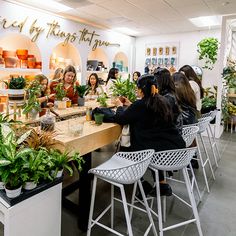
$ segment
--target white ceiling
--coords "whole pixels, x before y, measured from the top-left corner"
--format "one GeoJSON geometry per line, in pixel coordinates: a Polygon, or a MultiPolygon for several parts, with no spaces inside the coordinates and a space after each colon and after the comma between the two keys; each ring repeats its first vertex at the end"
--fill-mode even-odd
{"type": "MultiPolygon", "coordinates": [[[[73,9],[63,13],[59,13],[59,14],[75,20],[95,26],[95,25],[104,28],[114,29],[120,27],[126,27],[135,32],[130,33],[131,36],[143,36],[157,34],[162,34],[200,30],[187,19],[190,18],[202,16],[219,15],[232,14],[236,13],[236,0],[158,0],[55,0],[57,1],[73,8],[73,9]]],[[[18,0],[17,2],[33,5],[31,0],[18,0]]]]}

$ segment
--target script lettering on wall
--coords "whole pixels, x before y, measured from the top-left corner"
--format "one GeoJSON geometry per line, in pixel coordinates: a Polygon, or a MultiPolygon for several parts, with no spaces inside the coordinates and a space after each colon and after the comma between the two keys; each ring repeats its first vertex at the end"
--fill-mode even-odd
{"type": "MultiPolygon", "coordinates": [[[[84,28],[81,30],[76,31],[78,32],[67,32],[61,29],[60,23],[54,20],[52,22],[48,22],[46,26],[44,27],[38,24],[38,20],[36,19],[32,22],[30,22],[28,32],[31,38],[31,42],[36,42],[41,35],[45,32],[45,37],[48,39],[53,38],[51,37],[61,38],[64,40],[62,45],[65,45],[70,42],[71,43],[88,43],[88,45],[92,47],[92,50],[94,50],[98,47],[104,46],[108,47],[109,46],[115,46],[119,48],[120,44],[114,43],[110,43],[110,42],[99,39],[101,36],[94,31],[90,32],[88,29],[84,28]]],[[[0,27],[5,30],[10,29],[15,29],[22,33],[23,29],[27,28],[26,27],[26,22],[29,21],[27,16],[25,19],[19,20],[9,20],[6,18],[0,16],[0,27]]]]}

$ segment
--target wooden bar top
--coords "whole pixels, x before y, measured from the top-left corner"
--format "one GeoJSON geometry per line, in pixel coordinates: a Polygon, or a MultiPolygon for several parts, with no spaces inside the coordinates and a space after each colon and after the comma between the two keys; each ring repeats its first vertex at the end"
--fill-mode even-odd
{"type": "Polygon", "coordinates": [[[121,133],[121,126],[117,124],[111,123],[104,123],[101,125],[96,125],[94,121],[86,121],[84,116],[68,120],[59,122],[56,123],[55,130],[59,133],[56,137],[56,141],[58,141],[58,145],[56,147],[62,151],[67,150],[71,152],[78,151],[82,155],[86,154],[95,150],[111,143],[117,140],[121,133]],[[75,136],[70,132],[69,127],[76,125],[81,124],[83,125],[83,131],[81,135],[75,136]]]}
{"type": "MultiPolygon", "coordinates": [[[[63,109],[61,110],[57,109],[53,109],[61,118],[65,118],[77,115],[80,116],[84,116],[87,108],[90,107],[93,109],[100,106],[100,104],[94,100],[89,101],[85,102],[85,106],[78,106],[76,105],[69,108],[63,109]]],[[[38,117],[35,119],[34,120],[26,119],[25,115],[23,115],[19,118],[16,119],[20,121],[21,121],[26,124],[32,124],[37,123],[40,121],[40,117],[38,117]]],[[[108,102],[108,107],[110,108],[114,107],[114,103],[113,105],[109,99],[108,102]]]]}

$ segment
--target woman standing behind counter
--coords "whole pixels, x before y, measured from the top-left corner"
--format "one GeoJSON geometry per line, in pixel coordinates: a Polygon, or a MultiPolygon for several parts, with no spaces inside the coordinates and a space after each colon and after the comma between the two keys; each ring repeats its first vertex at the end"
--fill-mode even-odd
{"type": "MultiPolygon", "coordinates": [[[[76,86],[80,85],[78,81],[76,81],[76,71],[74,67],[70,65],[66,67],[64,71],[62,80],[63,88],[66,92],[66,96],[65,97],[69,98],[71,100],[72,104],[78,104],[78,94],[76,90],[76,86]]],[[[52,94],[52,91],[51,92],[52,94]]]]}

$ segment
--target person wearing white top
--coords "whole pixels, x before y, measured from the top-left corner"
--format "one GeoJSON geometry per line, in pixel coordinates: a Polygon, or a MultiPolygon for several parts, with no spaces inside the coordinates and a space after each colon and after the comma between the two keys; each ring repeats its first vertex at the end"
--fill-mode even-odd
{"type": "Polygon", "coordinates": [[[109,71],[106,83],[106,92],[109,97],[110,95],[111,97],[112,93],[111,87],[112,87],[115,80],[118,79],[119,74],[119,70],[116,68],[111,68],[109,71]]]}
{"type": "Polygon", "coordinates": [[[203,98],[204,92],[204,88],[202,87],[200,79],[197,76],[192,67],[188,65],[185,65],[179,69],[179,73],[180,72],[184,73],[186,77],[187,77],[194,92],[196,97],[196,107],[199,112],[201,112],[202,103],[201,99],[203,98]]]}

